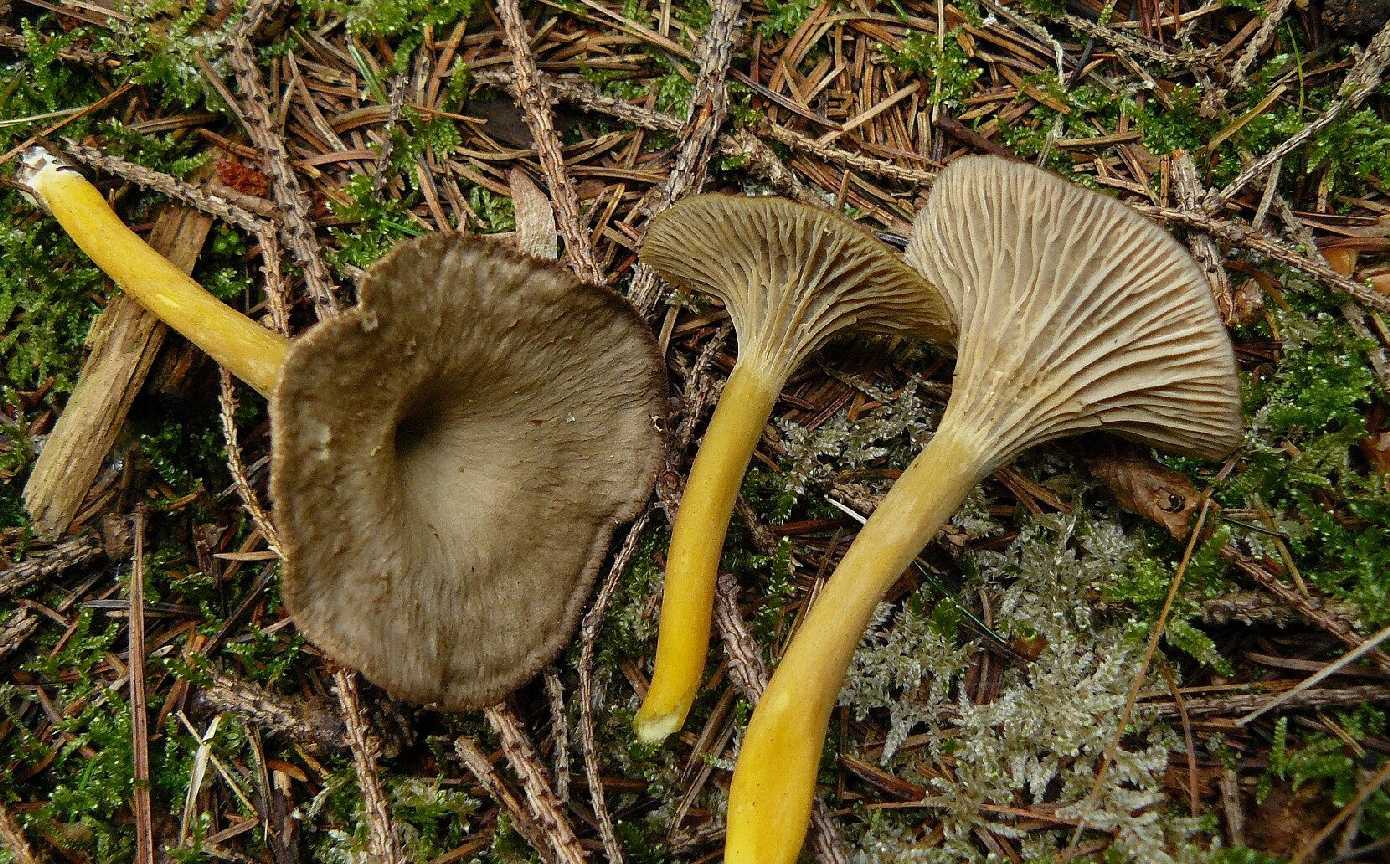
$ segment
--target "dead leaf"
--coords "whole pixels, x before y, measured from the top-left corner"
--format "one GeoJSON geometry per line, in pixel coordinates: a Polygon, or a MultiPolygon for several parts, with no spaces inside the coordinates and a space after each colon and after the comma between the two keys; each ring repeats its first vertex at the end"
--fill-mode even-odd
{"type": "Polygon", "coordinates": [[[513,168],[509,175],[510,188],[514,205],[516,233],[515,240],[518,249],[528,255],[547,260],[557,260],[559,252],[559,239],[554,211],[546,194],[519,168],[513,168]]]}
{"type": "Polygon", "coordinates": [[[1160,524],[1176,539],[1185,538],[1193,515],[1199,503],[1199,492],[1186,476],[1163,467],[1147,456],[1133,450],[1114,450],[1088,457],[1087,464],[1093,475],[1108,488],[1122,508],[1160,524]]]}

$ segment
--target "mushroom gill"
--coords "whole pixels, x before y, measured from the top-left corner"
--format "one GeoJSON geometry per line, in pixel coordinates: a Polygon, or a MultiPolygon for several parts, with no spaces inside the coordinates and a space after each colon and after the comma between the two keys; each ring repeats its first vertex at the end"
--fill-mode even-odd
{"type": "Polygon", "coordinates": [[[827,721],[855,649],[880,598],[982,478],[1032,444],[1090,430],[1108,430],[1161,448],[1208,458],[1223,457],[1239,445],[1242,433],[1234,355],[1202,272],[1173,238],[1120,203],[1023,164],[992,157],[959,158],[940,174],[914,227],[909,259],[947,298],[960,330],[953,394],[936,434],[883,498],[805,617],[752,716],[731,784],[725,860],[734,864],[791,864],[805,833],[827,721]]]}
{"type": "Polygon", "coordinates": [[[634,722],[640,739],[660,742],[682,725],[697,692],[708,648],[716,570],[740,482],[777,397],[792,371],[810,354],[836,334],[851,328],[877,333],[910,335],[949,345],[954,334],[944,302],[922,278],[869,233],[833,213],[775,198],[702,195],[685,199],[654,219],[641,251],[642,261],[675,285],[718,297],[728,310],[738,337],[738,361],[726,384],[692,467],[672,529],[652,684],[634,722]]]}

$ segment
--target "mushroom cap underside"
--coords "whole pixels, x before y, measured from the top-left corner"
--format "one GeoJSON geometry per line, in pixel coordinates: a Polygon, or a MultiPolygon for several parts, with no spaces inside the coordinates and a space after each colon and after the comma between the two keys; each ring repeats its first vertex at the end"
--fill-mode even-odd
{"type": "Polygon", "coordinates": [[[837,332],[850,328],[879,333],[919,336],[944,347],[953,343],[955,328],[941,295],[894,252],[856,224],[832,212],[777,198],[707,194],[687,197],[653,219],[640,252],[642,262],[679,287],[718,297],[726,305],[738,335],[741,361],[764,363],[785,374],[837,332]]]}
{"type": "Polygon", "coordinates": [[[663,368],[651,333],[629,305],[609,290],[582,284],[567,272],[487,241],[439,233],[403,244],[374,266],[362,285],[356,309],[321,323],[293,343],[280,384],[273,395],[273,498],[286,559],[283,596],[300,630],[335,660],[357,669],[393,695],[454,710],[491,705],[530,678],[567,643],[617,525],[635,516],[650,492],[664,447],[659,427],[665,389],[663,368]]]}
{"type": "Polygon", "coordinates": [[[1169,450],[1210,458],[1223,458],[1242,441],[1239,387],[1233,349],[1204,275],[1185,249],[1165,231],[1118,201],[1019,162],[988,156],[956,159],[935,180],[928,203],[916,219],[906,258],[946,297],[961,333],[950,412],[992,442],[1000,464],[1034,443],[1089,430],[1104,430],[1169,450]]]}

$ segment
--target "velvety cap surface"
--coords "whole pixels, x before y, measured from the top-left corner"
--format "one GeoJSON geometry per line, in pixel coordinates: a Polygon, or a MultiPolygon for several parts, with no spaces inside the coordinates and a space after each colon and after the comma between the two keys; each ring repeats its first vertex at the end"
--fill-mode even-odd
{"type": "Polygon", "coordinates": [[[293,343],[281,383],[272,398],[275,514],[286,554],[284,597],[300,631],[332,657],[398,696],[454,710],[492,704],[526,681],[567,643],[617,524],[634,517],[650,492],[663,450],[659,425],[665,380],[651,333],[623,299],[605,289],[581,284],[566,271],[486,241],[437,233],[400,246],[375,266],[362,285],[358,308],[320,324],[293,343]]]}
{"type": "Polygon", "coordinates": [[[1120,202],[1033,167],[997,157],[967,157],[952,162],[935,180],[928,203],[915,222],[907,259],[946,296],[961,333],[951,413],[995,443],[1002,463],[1030,444],[1091,429],[1103,429],[1170,450],[1216,459],[1229,454],[1242,440],[1238,382],[1233,350],[1203,274],[1186,250],[1165,231],[1120,202]]]}
{"type": "Polygon", "coordinates": [[[836,333],[849,327],[871,332],[912,335],[946,346],[953,342],[954,330],[946,305],[936,290],[889,248],[855,224],[831,212],[772,197],[742,197],[713,194],[687,197],[653,219],[641,252],[641,260],[674,285],[718,297],[726,305],[738,334],[741,362],[762,362],[784,374],[836,333]]]}

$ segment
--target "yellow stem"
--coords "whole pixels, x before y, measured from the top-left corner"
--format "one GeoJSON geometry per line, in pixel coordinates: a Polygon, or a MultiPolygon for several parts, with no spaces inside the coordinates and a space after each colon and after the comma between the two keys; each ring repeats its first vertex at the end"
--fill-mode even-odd
{"type": "Polygon", "coordinates": [[[794,864],[806,834],[828,721],[852,657],[880,599],[956,509],[987,468],[987,457],[972,437],[942,423],[942,427],[881,501],[807,614],[753,713],[737,762],[730,792],[725,858],[726,864],[794,864]]]}
{"type": "Polygon", "coordinates": [[[715,583],[726,532],[743,476],[784,381],[740,362],[730,376],[695,459],[673,525],[668,557],[653,680],[633,723],[640,740],[650,743],[659,743],[682,726],[698,690],[708,650],[715,583]]]}
{"type": "Polygon", "coordinates": [[[213,357],[222,366],[264,395],[269,396],[280,376],[289,342],[218,300],[124,225],[108,205],[101,193],[78,173],[44,154],[26,157],[32,172],[25,178],[28,189],[54,217],[75,242],[120,287],[147,310],[213,357]]]}

